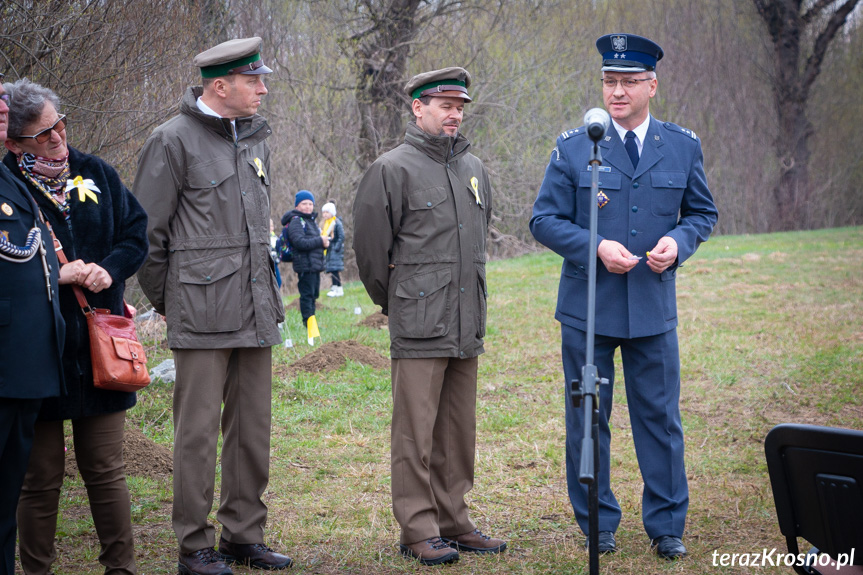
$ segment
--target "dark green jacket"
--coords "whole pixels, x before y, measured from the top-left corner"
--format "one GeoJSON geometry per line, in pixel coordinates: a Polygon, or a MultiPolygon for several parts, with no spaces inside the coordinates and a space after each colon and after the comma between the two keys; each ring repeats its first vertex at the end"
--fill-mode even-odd
{"type": "Polygon", "coordinates": [[[482,353],[485,332],[487,291],[485,273],[487,231],[492,209],[492,190],[487,173],[481,161],[467,151],[471,145],[465,137],[428,136],[413,121],[408,127],[403,144],[378,158],[365,174],[359,185],[353,207],[354,227],[353,245],[361,278],[372,300],[388,313],[392,358],[474,357],[482,353]]]}
{"type": "Polygon", "coordinates": [[[149,256],[138,274],[139,283],[156,311],[166,315],[169,347],[173,348],[206,349],[271,346],[281,341],[277,323],[284,319],[284,311],[276,282],[269,241],[270,206],[269,149],[265,140],[272,133],[265,119],[258,114],[236,120],[238,139],[234,141],[229,120],[206,115],[197,108],[196,101],[203,91],[198,87],[188,89],[180,105],[180,114],[155,129],[141,152],[133,192],[148,214],[149,256]]]}

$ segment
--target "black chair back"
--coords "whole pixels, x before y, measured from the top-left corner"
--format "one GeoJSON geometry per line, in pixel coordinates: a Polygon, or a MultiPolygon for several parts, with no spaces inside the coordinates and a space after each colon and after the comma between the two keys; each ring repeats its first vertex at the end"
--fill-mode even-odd
{"type": "MultiPolygon", "coordinates": [[[[798,424],[781,424],[771,429],[765,440],[765,451],[780,531],[785,535],[789,553],[799,555],[797,537],[803,538],[821,552],[836,558],[841,554],[854,554],[854,563],[863,565],[863,431],[798,424]]],[[[819,573],[804,566],[794,566],[796,572],[803,574],[819,573]]]]}

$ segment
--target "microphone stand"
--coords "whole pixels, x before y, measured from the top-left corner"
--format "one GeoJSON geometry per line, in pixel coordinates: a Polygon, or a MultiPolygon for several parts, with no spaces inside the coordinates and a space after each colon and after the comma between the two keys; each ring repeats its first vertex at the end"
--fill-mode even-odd
{"type": "Polygon", "coordinates": [[[574,378],[570,384],[570,395],[573,407],[577,408],[583,403],[583,413],[584,430],[581,451],[579,482],[588,485],[589,523],[588,547],[589,555],[589,575],[599,575],[598,520],[598,487],[596,478],[599,466],[599,401],[598,384],[607,384],[609,379],[599,378],[594,360],[596,288],[598,207],[597,202],[599,170],[602,160],[597,138],[594,142],[589,162],[592,168],[589,250],[588,289],[586,345],[585,364],[582,368],[580,382],[574,378]]]}

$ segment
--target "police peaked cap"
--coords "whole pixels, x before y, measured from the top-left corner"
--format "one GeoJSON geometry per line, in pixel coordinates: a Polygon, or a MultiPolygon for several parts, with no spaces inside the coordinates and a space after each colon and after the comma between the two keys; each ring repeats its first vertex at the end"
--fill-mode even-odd
{"type": "Polygon", "coordinates": [[[662,48],[654,42],[646,38],[632,34],[605,34],[596,41],[596,46],[603,59],[602,71],[621,72],[642,72],[655,70],[657,62],[664,56],[662,48]]]}

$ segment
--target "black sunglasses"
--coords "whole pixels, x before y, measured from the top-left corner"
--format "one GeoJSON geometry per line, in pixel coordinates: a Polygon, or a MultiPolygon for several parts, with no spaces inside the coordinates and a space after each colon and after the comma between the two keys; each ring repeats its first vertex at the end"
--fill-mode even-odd
{"type": "Polygon", "coordinates": [[[25,136],[25,135],[20,136],[16,139],[33,138],[37,143],[42,144],[48,141],[51,137],[51,132],[55,130],[58,134],[64,130],[67,124],[65,115],[60,115],[57,121],[51,126],[41,131],[34,135],[25,136]]]}

